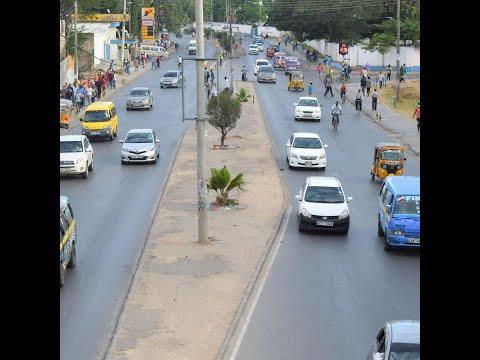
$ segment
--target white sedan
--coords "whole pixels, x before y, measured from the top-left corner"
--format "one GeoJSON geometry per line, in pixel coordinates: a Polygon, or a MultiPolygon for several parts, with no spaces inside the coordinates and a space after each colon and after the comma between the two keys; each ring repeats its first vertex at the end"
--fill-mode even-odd
{"type": "Polygon", "coordinates": [[[93,171],[93,164],[94,156],[93,149],[88,139],[85,135],[65,135],[60,137],[60,175],[81,175],[84,179],[88,178],[89,171],[93,171]]]}
{"type": "Polygon", "coordinates": [[[259,49],[257,45],[253,44],[252,43],[249,47],[248,52],[249,55],[258,55],[259,53],[259,49]]]}
{"type": "Polygon", "coordinates": [[[321,119],[321,107],[317,98],[315,97],[300,97],[298,103],[294,103],[295,109],[295,115],[294,120],[314,120],[319,122],[321,119]]]}
{"type": "Polygon", "coordinates": [[[327,161],[326,158],[326,154],[325,150],[328,146],[327,144],[323,144],[318,134],[314,133],[305,133],[297,132],[292,134],[286,144],[286,160],[290,168],[295,167],[320,168],[325,170],[327,161]]]}
{"type": "Polygon", "coordinates": [[[269,61],[268,60],[258,59],[254,65],[254,75],[256,76],[258,73],[258,69],[259,71],[260,66],[266,66],[270,65],[269,61]]]}

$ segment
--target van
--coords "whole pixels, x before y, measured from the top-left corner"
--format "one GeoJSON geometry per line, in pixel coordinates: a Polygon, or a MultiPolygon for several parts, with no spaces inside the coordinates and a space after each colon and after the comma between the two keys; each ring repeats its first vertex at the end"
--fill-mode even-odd
{"type": "Polygon", "coordinates": [[[60,196],[60,287],[63,287],[65,278],[65,272],[67,268],[76,268],[76,255],[77,233],[77,226],[76,221],[69,199],[65,196],[60,196]]]}
{"type": "Polygon", "coordinates": [[[387,251],[393,248],[420,248],[420,178],[412,176],[389,176],[385,180],[381,189],[378,200],[378,235],[384,238],[384,247],[387,251]]]}
{"type": "Polygon", "coordinates": [[[111,102],[94,102],[86,108],[84,115],[80,120],[82,123],[82,134],[89,138],[96,137],[108,138],[111,142],[117,135],[118,131],[118,116],[115,105],[111,102]]]}
{"type": "Polygon", "coordinates": [[[190,40],[188,47],[188,51],[189,55],[196,55],[196,40],[190,40]]]}
{"type": "Polygon", "coordinates": [[[170,56],[169,55],[168,51],[164,48],[160,46],[153,45],[141,44],[140,47],[140,53],[146,55],[146,56],[155,57],[159,56],[164,59],[168,58],[170,56]]]}

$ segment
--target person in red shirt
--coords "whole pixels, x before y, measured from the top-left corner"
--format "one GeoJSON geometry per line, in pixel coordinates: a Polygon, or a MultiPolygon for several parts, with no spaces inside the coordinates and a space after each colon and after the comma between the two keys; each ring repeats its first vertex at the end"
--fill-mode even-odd
{"type": "Polygon", "coordinates": [[[316,69],[318,73],[319,77],[320,77],[323,71],[323,66],[321,62],[319,62],[316,69]]]}
{"type": "Polygon", "coordinates": [[[107,85],[107,74],[105,74],[102,78],[102,95],[104,98],[105,94],[107,85]]]}
{"type": "Polygon", "coordinates": [[[417,123],[417,130],[419,133],[420,129],[420,103],[418,103],[417,108],[416,108],[414,113],[412,117],[412,118],[416,117],[417,123]]]}
{"type": "Polygon", "coordinates": [[[342,83],[342,85],[340,89],[340,93],[341,97],[343,103],[345,103],[346,94],[347,88],[345,84],[346,83],[342,83]],[[345,95],[345,99],[344,97],[345,95]]]}

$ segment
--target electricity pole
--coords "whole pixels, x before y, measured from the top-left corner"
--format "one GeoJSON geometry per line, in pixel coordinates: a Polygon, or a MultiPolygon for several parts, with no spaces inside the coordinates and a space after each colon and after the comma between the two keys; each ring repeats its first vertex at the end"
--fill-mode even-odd
{"type": "MultiPolygon", "coordinates": [[[[196,60],[196,103],[197,117],[196,121],[197,129],[197,179],[198,213],[198,240],[200,244],[209,244],[208,233],[208,215],[207,202],[208,198],[206,172],[206,139],[207,135],[206,128],[206,103],[204,83],[204,78],[203,61],[196,60]]],[[[196,18],[195,16],[196,26],[197,50],[196,55],[197,59],[204,59],[204,39],[203,0],[196,0],[196,18]]]]}
{"type": "Polygon", "coordinates": [[[233,79],[233,67],[232,60],[233,58],[232,53],[233,49],[232,42],[232,17],[231,4],[231,0],[229,0],[228,15],[230,39],[229,38],[230,56],[230,81],[232,93],[234,88],[233,79]]]}
{"type": "Polygon", "coordinates": [[[78,5],[77,1],[75,1],[74,6],[75,10],[74,25],[74,54],[75,74],[75,79],[78,80],[78,56],[77,47],[78,43],[77,34],[77,23],[78,9],[78,5]]]}
{"type": "Polygon", "coordinates": [[[124,0],[123,3],[123,12],[122,31],[122,45],[121,56],[122,68],[123,66],[125,56],[124,52],[125,48],[125,29],[126,11],[126,0],[124,0]]]}
{"type": "Polygon", "coordinates": [[[399,99],[400,85],[400,0],[397,0],[397,37],[396,41],[397,61],[397,74],[396,93],[396,101],[400,100],[399,99]]]}

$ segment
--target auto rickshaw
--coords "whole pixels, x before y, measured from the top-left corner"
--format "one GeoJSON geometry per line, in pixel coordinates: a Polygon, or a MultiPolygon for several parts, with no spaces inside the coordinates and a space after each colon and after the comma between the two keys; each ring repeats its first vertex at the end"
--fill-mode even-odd
{"type": "Polygon", "coordinates": [[[404,173],[404,164],[406,160],[405,153],[405,147],[398,143],[377,143],[375,146],[373,164],[371,167],[371,179],[373,180],[377,177],[384,180],[386,177],[391,175],[398,176],[402,176],[404,173]]]}
{"type": "Polygon", "coordinates": [[[60,98],[60,127],[64,127],[68,129],[72,116],[73,110],[74,108],[72,100],[60,98]]]}
{"type": "Polygon", "coordinates": [[[298,71],[292,71],[289,76],[288,89],[289,92],[291,89],[304,91],[304,78],[302,72],[298,71]]]}

